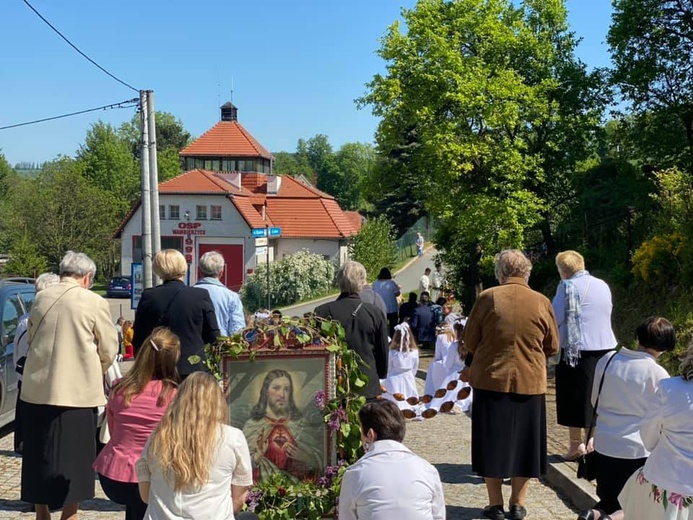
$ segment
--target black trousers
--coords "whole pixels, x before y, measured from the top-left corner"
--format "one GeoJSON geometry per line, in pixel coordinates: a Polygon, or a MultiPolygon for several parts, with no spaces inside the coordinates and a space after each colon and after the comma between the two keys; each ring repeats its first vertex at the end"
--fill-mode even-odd
{"type": "Polygon", "coordinates": [[[143,520],[148,506],[141,499],[137,483],[122,482],[113,480],[103,475],[99,474],[99,479],[104,492],[109,499],[118,504],[127,506],[125,520],[143,520]]]}
{"type": "Polygon", "coordinates": [[[593,508],[600,509],[609,514],[622,509],[617,498],[629,478],[634,472],[644,466],[647,458],[631,459],[626,459],[611,457],[597,452],[598,457],[596,466],[597,472],[596,482],[597,482],[596,492],[600,500],[593,508]]]}
{"type": "MultiPolygon", "coordinates": [[[[16,401],[14,428],[14,452],[21,455],[23,451],[23,440],[22,419],[24,406],[24,402],[18,397],[16,401]]],[[[21,395],[22,382],[18,380],[18,389],[17,396],[21,395]]]]}

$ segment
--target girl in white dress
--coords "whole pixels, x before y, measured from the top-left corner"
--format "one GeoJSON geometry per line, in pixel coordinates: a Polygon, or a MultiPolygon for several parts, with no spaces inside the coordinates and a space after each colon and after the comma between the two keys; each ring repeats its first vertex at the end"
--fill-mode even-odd
{"type": "Polygon", "coordinates": [[[389,354],[388,377],[380,382],[385,389],[384,397],[397,403],[401,410],[414,408],[406,400],[417,402],[419,397],[415,379],[419,364],[419,352],[409,324],[405,322],[396,326],[390,346],[389,354]]]}
{"type": "MultiPolygon", "coordinates": [[[[463,347],[462,335],[464,328],[464,320],[459,320],[453,325],[454,329],[445,325],[437,338],[434,360],[430,365],[427,375],[424,392],[426,396],[431,396],[431,400],[426,404],[426,409],[447,412],[451,412],[456,404],[462,411],[468,411],[471,404],[471,390],[468,385],[459,380],[459,373],[464,367],[461,357],[460,343],[463,347]]],[[[430,412],[423,417],[435,415],[430,412]]]]}

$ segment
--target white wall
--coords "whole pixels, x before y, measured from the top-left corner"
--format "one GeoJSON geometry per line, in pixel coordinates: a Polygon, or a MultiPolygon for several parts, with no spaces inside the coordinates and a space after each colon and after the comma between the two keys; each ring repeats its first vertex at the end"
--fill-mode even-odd
{"type": "Polygon", "coordinates": [[[326,256],[337,265],[341,263],[340,250],[340,240],[336,239],[332,240],[320,239],[299,239],[281,238],[277,240],[277,248],[276,255],[277,259],[281,259],[285,256],[301,250],[306,249],[313,253],[326,256]]]}
{"type": "MultiPolygon", "coordinates": [[[[197,245],[203,243],[243,243],[246,269],[254,268],[254,242],[250,237],[250,229],[248,225],[238,212],[232,202],[222,195],[174,195],[160,194],[160,205],[166,205],[168,218],[168,205],[178,205],[180,210],[180,220],[160,220],[161,236],[178,236],[187,237],[185,229],[180,229],[180,225],[191,224],[200,224],[189,237],[193,240],[193,261],[191,268],[192,282],[197,271],[197,245]],[[222,220],[210,220],[211,214],[210,205],[222,205],[222,220]],[[195,219],[197,205],[207,205],[207,219],[199,221],[195,219]],[[190,211],[190,218],[187,222],[184,217],[186,211],[190,211]],[[230,242],[226,239],[235,239],[230,242]]],[[[131,264],[133,260],[133,236],[141,235],[141,205],[124,228],[122,234],[121,263],[121,273],[128,276],[131,271],[131,264]]]]}

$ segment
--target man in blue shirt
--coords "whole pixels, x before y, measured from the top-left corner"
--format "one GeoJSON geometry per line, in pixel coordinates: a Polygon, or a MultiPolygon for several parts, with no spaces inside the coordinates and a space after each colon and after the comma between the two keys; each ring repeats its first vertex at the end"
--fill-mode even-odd
{"type": "Polygon", "coordinates": [[[223,273],[225,261],[222,255],[216,251],[210,251],[202,255],[199,261],[199,267],[204,277],[196,283],[195,287],[202,288],[208,291],[213,304],[221,335],[226,336],[236,333],[246,326],[242,303],[238,294],[227,288],[220,280],[223,273]]]}

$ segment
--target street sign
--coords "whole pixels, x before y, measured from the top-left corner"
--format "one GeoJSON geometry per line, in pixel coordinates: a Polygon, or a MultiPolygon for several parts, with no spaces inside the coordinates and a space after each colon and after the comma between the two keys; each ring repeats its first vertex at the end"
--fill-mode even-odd
{"type": "Polygon", "coordinates": [[[256,238],[255,241],[255,246],[258,247],[263,246],[267,246],[268,244],[268,240],[265,236],[264,238],[256,238]]]}
{"type": "Polygon", "coordinates": [[[253,228],[251,232],[253,238],[257,238],[266,237],[267,235],[267,229],[265,228],[253,228]]]}
{"type": "Polygon", "coordinates": [[[136,309],[139,303],[143,290],[143,278],[142,263],[131,263],[131,281],[132,285],[131,300],[131,309],[136,309]]]}
{"type": "Polygon", "coordinates": [[[256,247],[255,252],[256,256],[262,256],[267,255],[268,251],[268,250],[267,246],[262,246],[260,247],[256,247]]]}
{"type": "Polygon", "coordinates": [[[269,236],[272,237],[279,237],[281,234],[281,228],[279,227],[270,227],[269,230],[269,236]]]}

